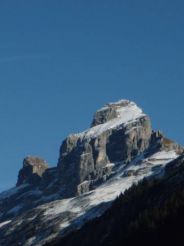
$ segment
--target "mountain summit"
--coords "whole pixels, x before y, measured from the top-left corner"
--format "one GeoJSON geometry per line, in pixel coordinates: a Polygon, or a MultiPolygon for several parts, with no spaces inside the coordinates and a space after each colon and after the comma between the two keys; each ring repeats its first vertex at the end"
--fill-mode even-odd
{"type": "Polygon", "coordinates": [[[5,246],[14,245],[35,246],[50,243],[57,238],[62,238],[72,231],[80,228],[86,222],[92,219],[100,216],[111,206],[113,201],[122,193],[127,189],[144,178],[159,177],[161,178],[168,163],[178,158],[183,152],[184,148],[167,138],[159,131],[152,130],[150,119],[135,103],[128,100],[121,100],[114,103],[109,103],[95,113],[91,124],[91,128],[81,133],[69,135],[63,142],[61,146],[57,166],[53,168],[49,168],[46,162],[42,159],[38,157],[28,157],[24,159],[23,166],[19,173],[18,179],[16,187],[0,194],[0,244],[5,246]]]}

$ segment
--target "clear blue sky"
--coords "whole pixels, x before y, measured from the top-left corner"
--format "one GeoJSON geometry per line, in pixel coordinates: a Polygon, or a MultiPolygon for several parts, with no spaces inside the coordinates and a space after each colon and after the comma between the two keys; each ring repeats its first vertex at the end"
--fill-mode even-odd
{"type": "Polygon", "coordinates": [[[0,0],[0,7],[0,191],[15,185],[18,171],[21,167],[23,158],[28,155],[37,155],[43,157],[52,165],[56,165],[59,153],[59,148],[62,141],[69,133],[81,131],[88,127],[91,121],[93,112],[107,102],[125,98],[136,101],[152,119],[154,129],[161,129],[166,135],[184,145],[183,125],[184,119],[183,95],[184,89],[184,4],[182,0],[156,0],[152,1],[144,0],[92,0],[53,0],[0,0]]]}

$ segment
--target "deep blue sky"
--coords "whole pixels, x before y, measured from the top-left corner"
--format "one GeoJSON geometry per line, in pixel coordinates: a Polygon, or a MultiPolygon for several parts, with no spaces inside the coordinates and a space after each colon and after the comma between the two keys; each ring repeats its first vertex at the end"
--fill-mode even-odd
{"type": "Polygon", "coordinates": [[[87,0],[30,0],[0,0],[0,7],[0,191],[15,185],[18,171],[21,167],[23,158],[27,155],[37,155],[43,157],[52,165],[56,165],[62,140],[70,133],[83,130],[89,126],[94,112],[105,103],[123,98],[134,100],[150,115],[154,129],[161,129],[166,135],[184,145],[183,125],[184,119],[183,97],[184,89],[184,4],[182,0],[156,0],[152,1],[144,0],[95,0],[91,1],[87,0]]]}

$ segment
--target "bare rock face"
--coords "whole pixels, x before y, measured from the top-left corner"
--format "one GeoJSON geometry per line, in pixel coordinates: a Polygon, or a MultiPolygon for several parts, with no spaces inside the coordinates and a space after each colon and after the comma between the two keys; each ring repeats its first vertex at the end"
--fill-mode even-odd
{"type": "Polygon", "coordinates": [[[58,164],[61,188],[64,196],[68,197],[74,195],[78,195],[89,190],[112,174],[106,167],[108,164],[121,162],[128,163],[147,149],[148,149],[151,139],[152,131],[149,117],[143,113],[141,109],[137,107],[137,105],[132,102],[125,100],[120,101],[120,102],[108,104],[100,110],[97,111],[92,122],[92,127],[83,133],[70,135],[63,143],[60,150],[60,156],[58,164]]]}
{"type": "Polygon", "coordinates": [[[17,186],[24,184],[38,185],[39,184],[41,180],[43,175],[47,169],[48,168],[48,164],[45,161],[38,157],[28,156],[30,157],[26,157],[23,162],[23,166],[21,170],[19,172],[17,184],[17,186]]]}
{"type": "Polygon", "coordinates": [[[150,151],[154,152],[155,151],[159,149],[160,150],[170,151],[173,150],[179,155],[183,154],[184,150],[183,146],[182,146],[170,139],[165,137],[161,131],[153,131],[151,137],[150,147],[150,151]]]}

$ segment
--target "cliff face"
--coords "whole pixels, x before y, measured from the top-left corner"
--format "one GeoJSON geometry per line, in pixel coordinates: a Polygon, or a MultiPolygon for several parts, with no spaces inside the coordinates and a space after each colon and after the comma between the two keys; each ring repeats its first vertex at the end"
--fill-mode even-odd
{"type": "Polygon", "coordinates": [[[64,141],[61,146],[57,166],[49,168],[46,162],[42,159],[38,157],[28,157],[24,159],[22,168],[19,173],[17,186],[7,191],[0,194],[0,245],[6,246],[13,245],[40,246],[45,244],[45,242],[51,242],[54,238],[64,236],[71,231],[81,227],[85,222],[102,215],[111,205],[114,199],[134,184],[146,177],[161,177],[165,171],[167,164],[175,159],[183,153],[184,148],[167,138],[159,131],[153,131],[149,117],[133,102],[126,100],[122,100],[115,103],[109,103],[95,113],[91,124],[91,128],[81,133],[69,135],[64,141]]]}
{"type": "Polygon", "coordinates": [[[66,196],[79,195],[90,190],[91,189],[108,178],[112,172],[112,166],[107,164],[121,162],[128,163],[137,156],[144,152],[149,146],[152,132],[150,120],[137,105],[129,101],[124,100],[116,103],[109,104],[95,113],[91,128],[83,133],[70,135],[63,143],[60,150],[60,154],[58,166],[60,175],[61,187],[63,187],[63,195],[66,196]]]}

